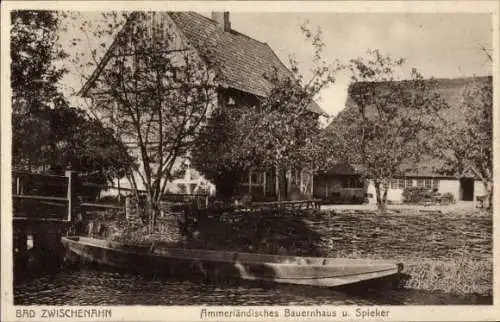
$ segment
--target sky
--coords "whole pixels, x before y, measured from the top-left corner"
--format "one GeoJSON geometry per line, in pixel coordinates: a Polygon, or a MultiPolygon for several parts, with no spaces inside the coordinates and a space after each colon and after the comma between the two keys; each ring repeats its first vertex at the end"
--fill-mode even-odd
{"type": "MultiPolygon", "coordinates": [[[[322,13],[287,12],[271,13],[230,12],[231,28],[268,44],[286,65],[291,54],[298,60],[300,69],[307,79],[308,71],[312,65],[313,48],[305,39],[299,27],[307,21],[310,29],[315,30],[321,28],[323,41],[326,45],[322,57],[327,61],[337,60],[346,64],[350,59],[367,56],[367,49],[378,49],[384,54],[388,54],[395,58],[406,58],[406,64],[399,74],[399,78],[407,78],[412,67],[417,68],[425,77],[446,78],[492,75],[492,67],[482,49],[492,50],[492,20],[490,14],[476,13],[336,13],[332,12],[322,13]]],[[[318,103],[329,115],[334,116],[344,107],[349,79],[348,74],[338,74],[335,84],[322,91],[318,103]]],[[[73,73],[66,77],[67,83],[79,87],[75,80],[79,77],[73,73]]],[[[98,17],[98,13],[85,13],[89,18],[98,17]]],[[[76,35],[74,30],[62,38],[76,35]]],[[[202,14],[210,17],[210,11],[202,14]]]]}
{"type": "MultiPolygon", "coordinates": [[[[247,13],[231,13],[231,27],[258,40],[268,43],[285,63],[289,54],[294,54],[304,71],[309,68],[312,55],[312,46],[305,41],[299,27],[304,21],[308,21],[311,29],[321,28],[325,44],[324,57],[328,62],[335,59],[345,62],[358,57],[367,57],[367,49],[377,49],[396,58],[406,58],[406,66],[400,77],[405,79],[412,67],[416,67],[425,77],[444,78],[464,77],[476,75],[492,75],[491,64],[480,48],[492,49],[492,18],[487,14],[417,13],[408,14],[386,13],[282,13],[278,14],[268,13],[253,14],[247,13]]],[[[320,106],[332,116],[339,112],[344,106],[349,78],[347,74],[339,74],[335,84],[321,94],[320,106]]]]}

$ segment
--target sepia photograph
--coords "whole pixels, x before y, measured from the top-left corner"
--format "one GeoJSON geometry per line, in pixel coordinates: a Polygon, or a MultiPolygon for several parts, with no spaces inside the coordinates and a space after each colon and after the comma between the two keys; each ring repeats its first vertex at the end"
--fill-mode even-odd
{"type": "MultiPolygon", "coordinates": [[[[7,13],[3,12],[2,59],[9,62],[2,78],[2,295],[10,294],[13,307],[50,306],[39,318],[112,319],[110,306],[204,306],[196,313],[197,319],[238,318],[341,319],[334,306],[368,307],[350,312],[350,318],[391,318],[384,306],[445,306],[494,307],[493,215],[496,210],[494,191],[494,88],[497,64],[498,14],[486,11],[350,10],[294,9],[282,10],[243,10],[237,6],[194,6],[178,9],[158,1],[154,7],[129,7],[114,2],[105,7],[44,4],[16,7],[11,1],[7,13]],[[239,307],[242,313],[210,311],[210,306],[239,307]],[[3,270],[12,271],[12,280],[6,285],[3,270]],[[253,306],[270,308],[249,313],[253,306]],[[80,312],[70,306],[87,306],[80,312]]],[[[14,313],[19,320],[36,317],[28,310],[14,313]]]]}

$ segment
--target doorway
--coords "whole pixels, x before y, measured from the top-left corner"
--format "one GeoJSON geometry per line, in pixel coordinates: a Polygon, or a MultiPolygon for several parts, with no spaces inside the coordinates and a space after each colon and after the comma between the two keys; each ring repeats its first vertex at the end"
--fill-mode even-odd
{"type": "Polygon", "coordinates": [[[461,177],[460,182],[461,200],[466,201],[473,201],[474,195],[474,179],[470,178],[462,178],[461,177]]]}

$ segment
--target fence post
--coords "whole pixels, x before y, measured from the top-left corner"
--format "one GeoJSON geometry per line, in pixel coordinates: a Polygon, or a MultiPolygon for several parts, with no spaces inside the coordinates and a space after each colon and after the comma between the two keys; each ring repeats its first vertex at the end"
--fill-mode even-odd
{"type": "Polygon", "coordinates": [[[125,196],[125,217],[126,221],[128,221],[130,217],[131,208],[131,204],[130,196],[125,196]]]}
{"type": "Polygon", "coordinates": [[[68,171],[65,171],[65,175],[68,179],[67,193],[68,205],[68,221],[71,221],[72,217],[72,213],[76,205],[75,183],[75,172],[70,170],[66,170],[68,171]]]}

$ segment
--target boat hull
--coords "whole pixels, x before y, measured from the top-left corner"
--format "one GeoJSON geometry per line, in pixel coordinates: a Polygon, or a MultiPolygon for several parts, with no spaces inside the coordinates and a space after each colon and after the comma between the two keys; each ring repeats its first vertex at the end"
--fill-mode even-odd
{"type": "Polygon", "coordinates": [[[197,277],[213,280],[238,279],[252,281],[292,284],[325,287],[332,287],[382,279],[398,275],[402,265],[383,261],[304,257],[281,256],[202,250],[170,249],[155,249],[151,247],[132,248],[116,243],[85,237],[71,238],[63,237],[62,242],[71,258],[86,262],[91,262],[144,274],[170,275],[189,279],[197,277]]]}

